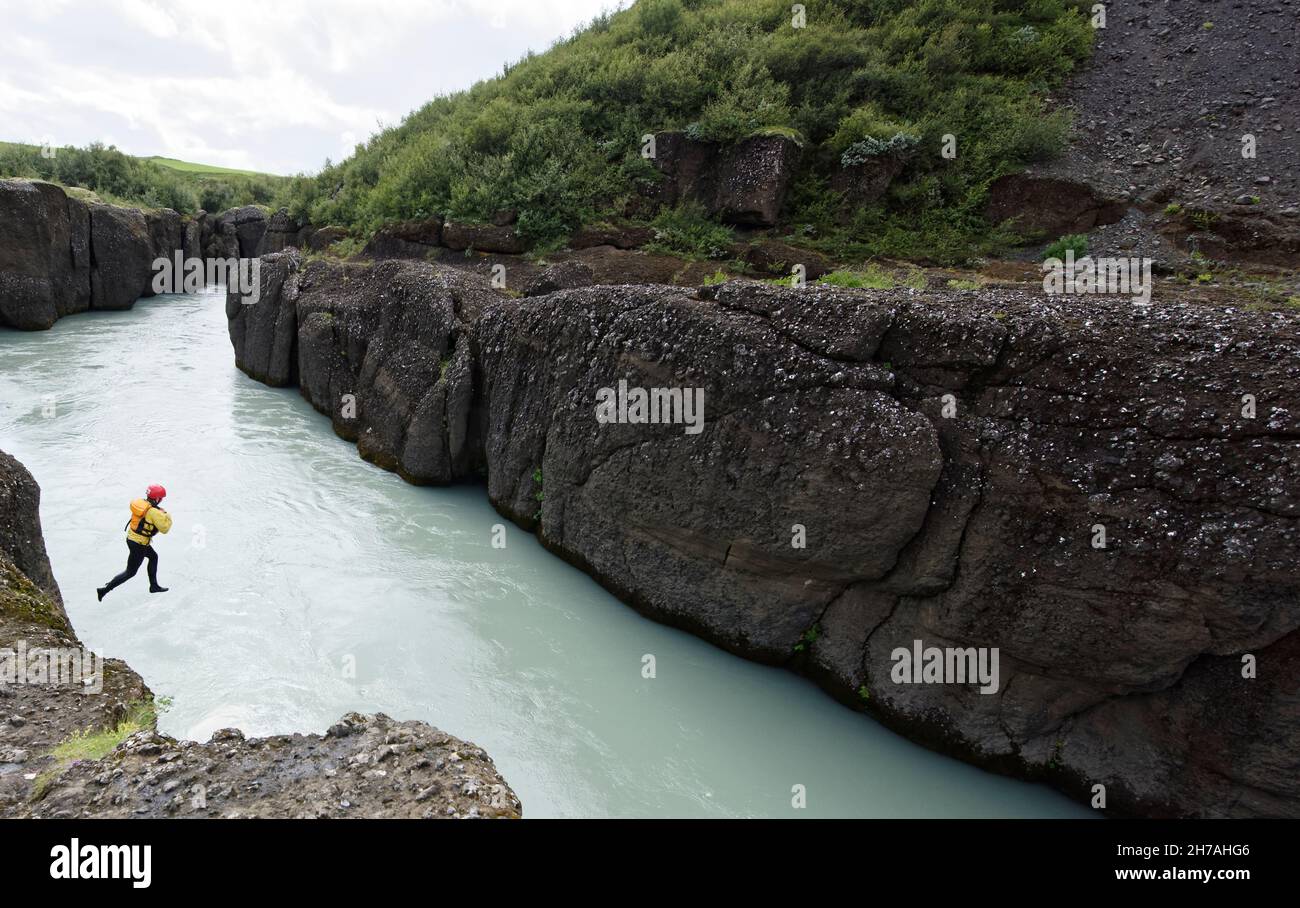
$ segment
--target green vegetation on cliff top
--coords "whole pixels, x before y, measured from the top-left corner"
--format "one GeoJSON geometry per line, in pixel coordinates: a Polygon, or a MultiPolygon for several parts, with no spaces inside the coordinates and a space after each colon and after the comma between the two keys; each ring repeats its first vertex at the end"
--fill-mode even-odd
{"type": "MultiPolygon", "coordinates": [[[[338,224],[363,237],[386,222],[439,216],[482,223],[504,208],[518,211],[518,231],[541,251],[561,244],[579,226],[621,217],[658,172],[640,155],[644,134],[678,128],[697,138],[730,143],[758,133],[788,135],[800,141],[804,153],[780,220],[789,240],[844,261],[876,255],[955,261],[995,248],[1007,238],[982,217],[986,191],[991,180],[1057,154],[1068,136],[1067,113],[1052,108],[1046,98],[1091,51],[1089,0],[828,0],[806,4],[806,20],[797,28],[787,0],[640,0],[627,10],[602,15],[541,54],[532,54],[468,90],[435,99],[315,176],[277,177],[160,158],[133,158],[111,147],[63,148],[46,158],[37,147],[0,143],[0,175],[38,178],[93,191],[105,200],[191,212],[254,204],[288,207],[293,215],[317,225],[338,224]],[[906,163],[882,200],[846,211],[829,178],[841,163],[894,155],[906,163]],[[948,135],[956,139],[956,158],[939,154],[948,135]]],[[[661,242],[665,252],[683,244],[702,257],[727,236],[696,209],[659,213],[661,242]]]]}
{"type": "Polygon", "coordinates": [[[39,146],[0,141],[0,178],[15,177],[47,180],[71,188],[91,191],[101,201],[154,208],[170,208],[189,214],[201,209],[216,212],[241,205],[270,203],[287,187],[287,178],[157,157],[139,158],[125,154],[114,147],[95,144],[82,148],[68,146],[43,149],[39,146]]]}
{"type": "Polygon", "coordinates": [[[436,216],[483,222],[501,209],[517,209],[521,234],[542,248],[560,242],[579,225],[617,215],[654,172],[640,154],[642,135],[677,128],[702,139],[731,142],[761,131],[800,137],[804,156],[782,219],[795,241],[844,256],[877,253],[957,259],[989,243],[990,228],[981,215],[986,189],[992,179],[1058,153],[1069,129],[1066,116],[1044,100],[1091,51],[1093,35],[1083,0],[831,0],[807,4],[805,27],[793,27],[791,4],[782,0],[640,0],[627,10],[601,16],[542,54],[530,55],[469,90],[434,100],[357,148],[353,156],[313,177],[295,177],[284,201],[294,214],[317,224],[342,224],[363,234],[388,221],[436,216]],[[880,154],[906,154],[907,165],[884,199],[844,217],[828,178],[840,161],[880,154]],[[956,136],[957,158],[940,156],[944,135],[956,136]]]}

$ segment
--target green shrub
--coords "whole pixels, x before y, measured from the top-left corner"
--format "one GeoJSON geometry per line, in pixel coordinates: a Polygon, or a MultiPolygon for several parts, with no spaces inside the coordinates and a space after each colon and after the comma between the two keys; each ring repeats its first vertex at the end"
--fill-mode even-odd
{"type": "Polygon", "coordinates": [[[1044,259],[1064,259],[1068,250],[1072,250],[1076,260],[1085,256],[1088,251],[1088,237],[1084,234],[1074,234],[1064,236],[1048,246],[1044,253],[1044,259]]]}
{"type": "Polygon", "coordinates": [[[131,735],[142,730],[153,730],[156,726],[158,712],[167,710],[170,702],[166,697],[156,703],[149,700],[137,701],[129,705],[125,715],[114,727],[89,728],[74,732],[54,747],[50,753],[56,764],[45,771],[35,780],[34,797],[38,799],[43,796],[51,784],[73,763],[80,760],[99,760],[106,756],[131,735]]]}
{"type": "Polygon", "coordinates": [[[676,208],[664,210],[651,222],[655,232],[654,239],[644,247],[648,251],[679,256],[690,259],[722,259],[728,257],[734,237],[732,230],[709,219],[703,207],[697,203],[686,203],[676,208]]]}

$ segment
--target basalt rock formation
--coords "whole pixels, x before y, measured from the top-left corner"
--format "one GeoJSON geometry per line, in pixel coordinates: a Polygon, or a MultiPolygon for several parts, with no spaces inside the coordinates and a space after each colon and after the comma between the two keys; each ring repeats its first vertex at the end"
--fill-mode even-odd
{"type": "Polygon", "coordinates": [[[59,317],[90,308],[90,224],[88,207],[83,203],[69,198],[56,185],[24,181],[0,181],[0,223],[3,227],[0,249],[0,325],[30,330],[49,328],[59,317]]]}
{"type": "Polygon", "coordinates": [[[83,650],[64,611],[45,551],[38,514],[39,488],[22,464],[0,451],[0,667],[0,817],[104,818],[157,817],[362,817],[457,818],[520,817],[521,804],[484,751],[419,721],[397,722],[383,715],[347,714],[323,735],[285,735],[248,739],[235,729],[218,730],[207,743],[180,741],[155,731],[151,712],[140,710],[154,698],[142,679],[121,660],[103,660],[98,683],[26,674],[18,680],[15,659],[20,656],[31,666],[33,652],[83,650]],[[103,758],[60,765],[50,751],[76,733],[115,728],[128,719],[148,726],[128,736],[103,758]]]}
{"type": "Polygon", "coordinates": [[[695,140],[681,132],[662,132],[655,135],[654,164],[663,176],[650,195],[655,202],[671,206],[688,200],[702,203],[709,213],[725,222],[745,226],[770,227],[775,225],[789,185],[801,156],[801,147],[794,139],[779,135],[752,136],[733,145],[725,145],[695,140]]]}
{"type": "Polygon", "coordinates": [[[1158,816],[1300,816],[1300,486],[1295,471],[1300,459],[1300,321],[1294,315],[1170,304],[1141,311],[1126,300],[1046,298],[1023,291],[869,292],[732,283],[695,292],[667,286],[594,286],[516,301],[475,278],[420,262],[305,266],[292,253],[268,257],[260,302],[227,301],[238,365],[252,374],[295,375],[305,397],[370,459],[419,483],[485,479],[492,504],[648,616],[688,629],[740,655],[804,671],[835,695],[922,742],[1002,772],[1048,781],[1087,801],[1101,784],[1111,812],[1158,816]],[[977,683],[898,684],[892,654],[920,639],[926,646],[998,648],[1001,672],[996,691],[980,694],[977,683]],[[631,388],[703,389],[703,426],[597,420],[599,395],[623,381],[631,388]]]}
{"type": "Polygon", "coordinates": [[[146,211],[81,201],[67,196],[60,187],[39,181],[0,180],[0,326],[29,330],[46,330],[65,315],[92,310],[117,310],[130,308],[139,297],[152,295],[153,260],[184,248],[188,226],[178,213],[169,209],[146,211]]]}

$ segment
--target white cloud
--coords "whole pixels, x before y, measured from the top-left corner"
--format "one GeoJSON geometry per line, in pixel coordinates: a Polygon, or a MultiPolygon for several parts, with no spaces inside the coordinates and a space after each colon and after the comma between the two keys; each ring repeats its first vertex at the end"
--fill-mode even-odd
{"type": "Polygon", "coordinates": [[[381,123],[392,123],[437,94],[466,87],[531,49],[540,50],[615,2],[611,0],[314,0],[174,0],[165,4],[154,0],[47,0],[41,3],[0,0],[0,20],[6,23],[5,53],[0,56],[0,139],[29,140],[52,133],[61,144],[84,144],[118,134],[126,151],[278,172],[315,169],[328,156],[338,160],[341,143],[348,153],[381,123]]]}

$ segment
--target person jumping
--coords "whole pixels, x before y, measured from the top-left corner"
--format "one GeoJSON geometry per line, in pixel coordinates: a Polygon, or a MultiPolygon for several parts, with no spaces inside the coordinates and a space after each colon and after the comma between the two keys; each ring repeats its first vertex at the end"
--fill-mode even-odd
{"type": "Polygon", "coordinates": [[[172,525],[172,517],[159,505],[166,495],[165,487],[155,484],[148,487],[145,498],[132,501],[130,505],[131,517],[126,526],[126,537],[129,553],[126,569],[102,587],[97,589],[98,598],[101,602],[106,594],[136,575],[144,559],[148,559],[148,573],[151,593],[167,592],[168,588],[160,586],[157,579],[158,554],[151,545],[152,538],[158,533],[168,534],[172,525]]]}

